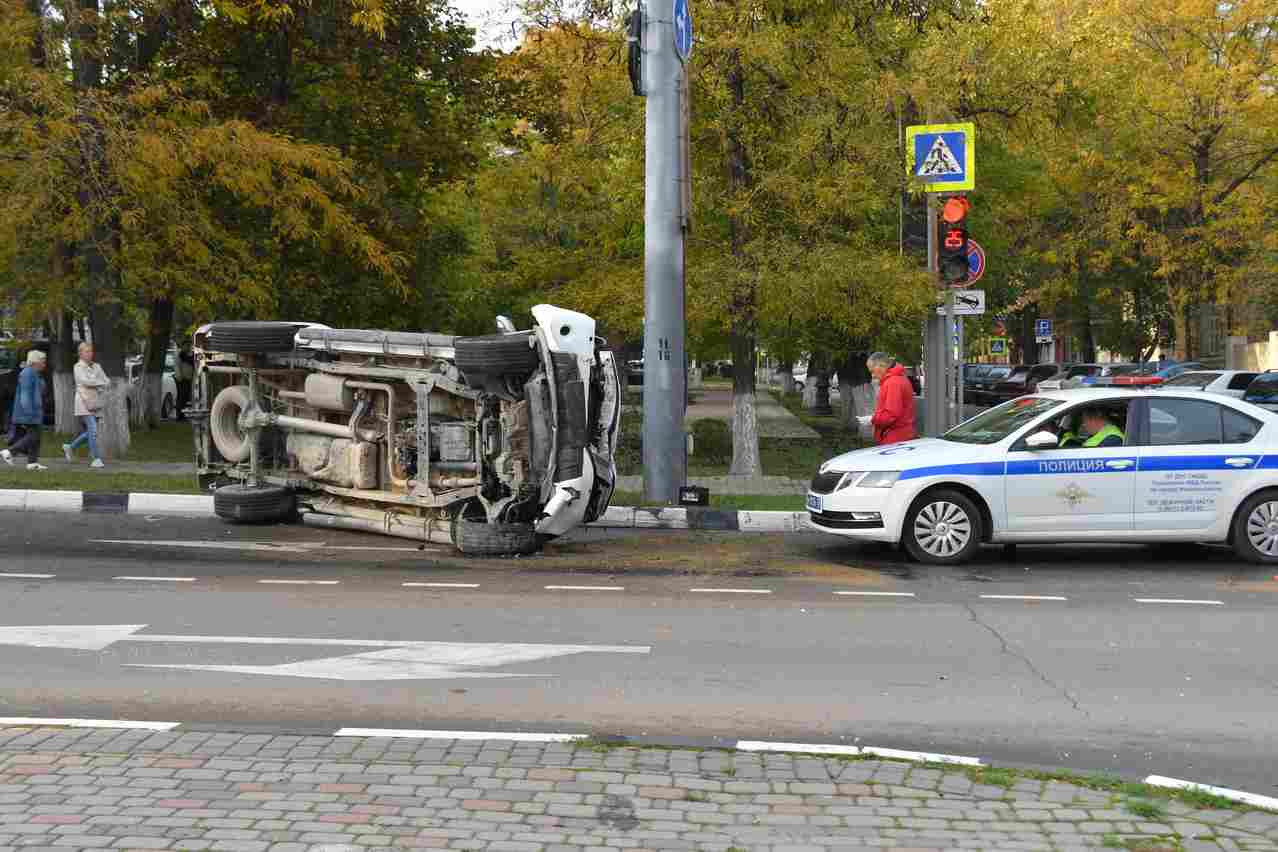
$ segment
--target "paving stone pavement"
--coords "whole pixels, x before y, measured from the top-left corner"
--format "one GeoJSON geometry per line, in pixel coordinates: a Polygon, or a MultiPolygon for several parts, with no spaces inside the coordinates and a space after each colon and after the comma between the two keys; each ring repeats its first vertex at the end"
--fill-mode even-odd
{"type": "Polygon", "coordinates": [[[966,771],[887,761],[848,760],[797,755],[560,744],[189,732],[0,727],[0,850],[149,849],[285,852],[430,848],[532,852],[631,850],[767,850],[789,852],[860,848],[1066,850],[1104,848],[1212,850],[1278,850],[1278,813],[1195,810],[1180,802],[1160,802],[1163,814],[1135,814],[1115,796],[1066,783],[1022,780],[1009,787],[976,784],[966,771]]]}

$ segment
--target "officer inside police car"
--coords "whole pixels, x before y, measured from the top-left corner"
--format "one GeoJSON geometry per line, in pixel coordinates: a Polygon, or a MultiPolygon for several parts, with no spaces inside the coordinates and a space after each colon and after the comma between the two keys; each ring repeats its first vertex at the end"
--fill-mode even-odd
{"type": "Polygon", "coordinates": [[[1112,422],[1110,413],[1100,408],[1092,408],[1083,413],[1083,426],[1089,436],[1083,443],[1084,448],[1124,446],[1125,436],[1122,430],[1112,422]]]}

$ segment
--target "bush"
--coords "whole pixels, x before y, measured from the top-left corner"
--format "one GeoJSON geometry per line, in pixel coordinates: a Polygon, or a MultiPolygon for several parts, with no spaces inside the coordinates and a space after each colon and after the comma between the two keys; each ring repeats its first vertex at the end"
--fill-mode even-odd
{"type": "Polygon", "coordinates": [[[637,412],[623,412],[620,428],[618,432],[615,460],[619,475],[636,475],[642,473],[642,415],[637,412]]]}
{"type": "Polygon", "coordinates": [[[732,436],[728,421],[716,419],[695,420],[692,425],[693,445],[693,456],[699,463],[722,464],[730,462],[732,454],[732,436]]]}

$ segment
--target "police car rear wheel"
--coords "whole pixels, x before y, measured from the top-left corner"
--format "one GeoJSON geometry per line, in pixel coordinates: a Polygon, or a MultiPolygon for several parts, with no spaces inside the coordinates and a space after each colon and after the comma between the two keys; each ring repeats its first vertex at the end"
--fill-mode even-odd
{"type": "Polygon", "coordinates": [[[980,513],[970,499],[956,491],[941,490],[925,494],[916,502],[907,518],[903,537],[905,548],[913,558],[923,563],[943,565],[963,563],[972,557],[981,540],[980,513]]]}
{"type": "Polygon", "coordinates": [[[1278,492],[1270,491],[1253,496],[1245,502],[1237,515],[1234,533],[1234,547],[1240,557],[1251,562],[1263,564],[1278,564],[1278,492]]]}

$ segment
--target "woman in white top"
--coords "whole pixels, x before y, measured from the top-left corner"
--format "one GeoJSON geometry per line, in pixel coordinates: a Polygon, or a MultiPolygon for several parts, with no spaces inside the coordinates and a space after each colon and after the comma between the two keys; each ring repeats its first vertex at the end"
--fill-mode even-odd
{"type": "Polygon", "coordinates": [[[74,368],[74,375],[76,387],[74,412],[81,426],[81,432],[71,443],[62,445],[67,462],[74,462],[74,451],[87,441],[92,458],[91,467],[100,469],[105,466],[100,454],[97,441],[98,412],[101,408],[101,390],[109,386],[110,382],[101,366],[94,362],[94,346],[86,341],[78,346],[79,359],[74,368]]]}

